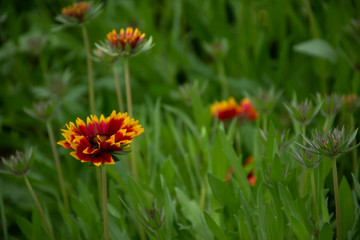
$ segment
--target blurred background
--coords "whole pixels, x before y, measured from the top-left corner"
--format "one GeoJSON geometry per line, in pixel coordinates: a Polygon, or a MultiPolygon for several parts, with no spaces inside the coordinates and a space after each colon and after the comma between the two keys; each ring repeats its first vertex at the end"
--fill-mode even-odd
{"type": "MultiPolygon", "coordinates": [[[[294,0],[255,0],[251,1],[233,0],[136,0],[106,0],[101,14],[86,25],[93,50],[94,43],[106,40],[106,34],[113,29],[117,31],[128,26],[137,27],[149,37],[153,37],[154,47],[149,51],[140,54],[130,59],[130,69],[135,118],[144,107],[150,111],[156,100],[160,99],[164,103],[182,108],[186,112],[191,112],[191,91],[196,82],[201,97],[206,106],[231,96],[238,100],[247,95],[252,95],[261,90],[275,89],[282,92],[282,98],[289,101],[295,93],[299,99],[312,98],[318,92],[325,94],[335,92],[341,94],[360,93],[360,2],[355,0],[324,1],[294,0]],[[225,77],[229,90],[223,91],[220,83],[225,77]]],[[[54,17],[73,1],[30,0],[2,0],[0,6],[0,155],[5,156],[28,145],[37,145],[36,158],[39,164],[32,175],[37,187],[48,194],[57,183],[52,164],[47,162],[51,152],[45,125],[26,114],[23,108],[32,108],[33,102],[54,97],[59,100],[53,118],[56,139],[60,139],[60,129],[69,121],[73,121],[78,117],[83,118],[89,114],[85,52],[80,28],[68,28],[58,31],[52,31],[56,24],[54,17]],[[46,176],[46,168],[53,169],[46,176]],[[37,174],[37,168],[41,168],[41,174],[37,174]]],[[[97,113],[108,115],[114,109],[118,109],[111,67],[103,63],[93,61],[97,113]]],[[[20,207],[19,211],[26,215],[32,203],[28,194],[16,181],[1,177],[0,188],[6,202],[20,207]]],[[[284,109],[277,114],[273,114],[271,119],[279,121],[289,127],[291,122],[284,109]]],[[[118,61],[117,66],[123,90],[124,86],[122,61],[118,61]]],[[[76,177],[76,168],[65,162],[64,168],[73,171],[72,177],[76,177]]],[[[50,196],[44,194],[40,198],[45,199],[50,196]]],[[[11,216],[11,208],[6,214],[11,216]]],[[[9,224],[16,230],[16,226],[9,224]]]]}

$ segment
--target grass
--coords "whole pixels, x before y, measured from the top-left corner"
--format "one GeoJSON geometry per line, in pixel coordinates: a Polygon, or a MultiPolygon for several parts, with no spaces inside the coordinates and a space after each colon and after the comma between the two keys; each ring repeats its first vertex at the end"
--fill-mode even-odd
{"type": "MultiPolygon", "coordinates": [[[[360,30],[356,13],[360,6],[356,1],[327,1],[323,2],[267,0],[246,1],[224,0],[215,1],[167,0],[151,3],[145,0],[134,1],[105,1],[101,14],[86,25],[91,52],[95,43],[104,40],[109,31],[130,26],[137,27],[149,37],[153,36],[154,48],[129,59],[133,114],[146,131],[136,139],[135,157],[137,162],[137,177],[133,176],[126,163],[131,154],[124,156],[114,165],[106,167],[109,239],[331,239],[337,236],[335,199],[330,159],[323,158],[318,166],[309,171],[292,157],[292,147],[297,142],[302,145],[301,130],[311,139],[312,129],[330,129],[344,124],[347,130],[359,124],[359,113],[340,108],[330,120],[323,116],[320,110],[304,131],[284,106],[296,96],[299,101],[309,99],[315,107],[317,92],[323,99],[326,94],[360,94],[359,53],[360,30]],[[210,105],[232,96],[239,102],[245,96],[249,96],[259,112],[259,119],[238,124],[235,120],[224,122],[211,118],[210,105]],[[269,88],[282,93],[269,114],[264,113],[256,103],[261,103],[259,92],[269,93],[269,88]],[[252,166],[257,179],[256,186],[250,186],[246,178],[252,166]],[[243,168],[243,162],[250,156],[255,156],[255,161],[251,167],[243,168]],[[226,173],[231,166],[234,170],[230,182],[225,183],[226,173]],[[289,130],[286,145],[278,132],[289,130]],[[267,142],[261,137],[260,128],[267,134],[267,142]]],[[[69,210],[65,207],[45,122],[34,119],[25,113],[24,108],[32,108],[33,102],[50,98],[55,105],[51,121],[56,141],[62,140],[60,129],[78,117],[85,119],[89,114],[89,105],[85,46],[80,28],[74,27],[56,31],[50,31],[56,23],[54,19],[64,6],[72,2],[34,0],[29,2],[7,1],[0,2],[0,75],[2,86],[0,90],[0,156],[7,158],[13,152],[35,146],[33,167],[27,177],[38,198],[55,239],[101,239],[104,235],[102,206],[94,169],[70,156],[67,150],[57,147],[69,202],[69,210]]],[[[0,174],[0,239],[41,239],[47,236],[42,219],[22,178],[0,174]]],[[[352,151],[337,158],[337,165],[342,239],[358,239],[360,228],[360,188],[358,170],[352,168],[358,155],[352,151]]],[[[93,61],[93,67],[96,113],[107,115],[119,107],[111,65],[93,61]]],[[[124,104],[126,99],[123,61],[119,60],[115,66],[121,87],[124,104]]],[[[0,161],[0,171],[5,165],[0,161]]]]}

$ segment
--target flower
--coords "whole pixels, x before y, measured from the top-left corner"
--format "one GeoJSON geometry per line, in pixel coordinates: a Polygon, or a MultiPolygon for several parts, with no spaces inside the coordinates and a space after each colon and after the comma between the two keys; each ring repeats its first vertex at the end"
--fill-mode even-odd
{"type": "MultiPolygon", "coordinates": [[[[243,167],[245,170],[250,167],[250,168],[248,171],[247,179],[251,187],[256,185],[256,181],[257,179],[253,172],[253,168],[251,165],[251,164],[254,160],[254,158],[255,157],[251,156],[246,159],[244,165],[243,163],[243,167]]],[[[226,177],[225,182],[228,183],[230,182],[230,174],[234,174],[234,170],[231,166],[227,171],[226,173],[226,177]]]]}
{"type": "Polygon", "coordinates": [[[135,30],[131,27],[127,27],[125,31],[122,27],[118,34],[115,29],[114,29],[106,35],[107,38],[105,42],[99,44],[95,44],[98,49],[111,56],[132,56],[149,49],[153,46],[152,43],[152,37],[145,41],[145,33],[142,33],[137,27],[135,30]]]}
{"type": "Polygon", "coordinates": [[[24,152],[16,151],[16,153],[7,158],[1,158],[2,162],[4,166],[7,171],[0,170],[0,172],[7,174],[11,174],[16,176],[21,177],[25,176],[30,170],[32,166],[33,161],[32,156],[32,147],[24,152]]]}
{"type": "Polygon", "coordinates": [[[328,132],[324,134],[317,130],[318,129],[313,130],[312,135],[313,141],[310,140],[304,136],[303,137],[307,145],[303,145],[296,143],[303,148],[313,153],[320,155],[324,157],[332,158],[336,158],[343,154],[351,151],[359,146],[359,144],[352,145],[357,133],[358,128],[354,131],[350,130],[349,132],[346,132],[344,126],[340,131],[338,128],[330,129],[328,132]]]}
{"type": "Polygon", "coordinates": [[[313,119],[319,111],[322,105],[322,101],[314,107],[312,103],[312,102],[307,99],[299,103],[296,102],[295,98],[289,105],[285,104],[284,104],[290,115],[293,119],[303,126],[307,126],[313,119]]]}
{"type": "Polygon", "coordinates": [[[61,14],[71,17],[77,18],[80,23],[84,18],[84,14],[85,15],[89,8],[88,2],[77,2],[79,3],[74,3],[71,5],[67,7],[62,8],[61,14]]]}
{"type": "Polygon", "coordinates": [[[242,99],[241,103],[237,104],[234,98],[230,97],[227,102],[224,100],[211,105],[211,113],[212,117],[217,118],[222,121],[229,120],[238,116],[239,120],[253,120],[257,118],[258,114],[256,110],[248,98],[246,98],[242,99]]]}
{"type": "Polygon", "coordinates": [[[350,94],[346,95],[343,95],[342,98],[343,108],[349,112],[354,113],[360,106],[360,101],[359,97],[355,94],[350,94]]]}
{"type": "Polygon", "coordinates": [[[240,105],[238,105],[233,97],[230,97],[227,102],[224,100],[220,102],[216,102],[216,103],[211,105],[211,113],[212,117],[217,118],[223,121],[231,119],[235,117],[240,113],[241,109],[240,105]]]}
{"type": "Polygon", "coordinates": [[[114,110],[109,117],[100,116],[100,120],[96,115],[91,115],[87,119],[87,124],[79,118],[76,121],[76,125],[71,122],[66,125],[67,129],[62,129],[65,140],[57,142],[66,149],[75,150],[69,154],[82,162],[89,162],[94,165],[99,166],[102,164],[113,164],[118,159],[113,155],[120,154],[126,154],[125,149],[129,147],[132,139],[144,132],[144,130],[138,122],[128,116],[127,113],[118,113],[114,110]]]}
{"type": "Polygon", "coordinates": [[[62,8],[61,13],[55,19],[62,24],[61,26],[57,26],[54,30],[58,30],[64,27],[69,26],[78,26],[91,20],[100,13],[102,7],[102,3],[94,4],[91,2],[87,2],[83,1],[81,2],[73,3],[73,4],[66,7],[62,8]]]}
{"type": "Polygon", "coordinates": [[[257,119],[258,115],[258,114],[255,108],[252,104],[248,98],[243,98],[240,104],[240,109],[239,116],[240,114],[241,118],[244,118],[248,120],[253,120],[257,119]]]}

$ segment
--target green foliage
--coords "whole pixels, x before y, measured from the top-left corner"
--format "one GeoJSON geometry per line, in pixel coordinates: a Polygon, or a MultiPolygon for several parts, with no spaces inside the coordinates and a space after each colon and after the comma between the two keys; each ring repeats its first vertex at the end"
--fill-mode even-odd
{"type": "MultiPolygon", "coordinates": [[[[357,12],[360,6],[357,1],[335,1],[311,2],[310,8],[304,4],[311,1],[224,0],[214,1],[171,0],[155,1],[140,0],[135,2],[108,0],[93,3],[97,17],[83,25],[88,30],[91,50],[95,49],[95,44],[105,39],[108,32],[129,26],[137,27],[147,35],[149,50],[129,59],[134,115],[146,131],[136,141],[135,154],[137,158],[139,179],[135,180],[128,169],[129,154],[118,156],[119,162],[107,167],[109,227],[110,239],[319,239],[323,240],[335,238],[336,219],[330,160],[326,158],[313,158],[311,163],[300,152],[295,156],[304,161],[297,162],[292,155],[295,140],[308,149],[310,147],[298,137],[301,133],[310,142],[312,129],[327,130],[340,126],[350,129],[359,125],[358,103],[349,111],[342,107],[344,94],[360,94],[359,53],[360,30],[357,12]],[[226,123],[211,118],[210,105],[231,96],[237,101],[246,96],[251,100],[259,114],[257,121],[241,121],[234,119],[226,123]],[[254,156],[254,162],[244,166],[249,156],[254,156]],[[313,171],[315,182],[312,186],[309,171],[313,171]],[[290,102],[295,90],[298,100],[290,102]],[[304,170],[303,162],[312,170],[304,170]],[[316,96],[317,104],[309,101],[316,96]]],[[[64,7],[72,1],[1,1],[0,6],[0,77],[2,85],[0,89],[0,157],[6,159],[17,150],[21,151],[35,145],[33,156],[33,167],[28,176],[50,222],[56,239],[103,239],[103,215],[95,168],[76,160],[63,149],[57,148],[70,201],[69,209],[63,204],[55,165],[44,121],[51,121],[57,142],[62,139],[61,130],[64,124],[79,117],[83,119],[89,115],[88,91],[84,45],[80,29],[76,26],[51,31],[58,24],[55,19],[64,7]]],[[[48,238],[40,215],[21,178],[0,174],[0,239],[41,239],[48,238]]],[[[360,234],[360,191],[358,158],[354,149],[359,138],[354,131],[344,133],[339,129],[323,151],[340,151],[337,163],[339,168],[342,238],[356,240],[360,234]]],[[[105,115],[118,108],[115,89],[109,65],[93,61],[96,113],[105,115]]],[[[115,63],[125,101],[123,60],[115,63]]],[[[0,160],[0,173],[8,165],[0,160]]],[[[322,138],[318,138],[317,146],[324,147],[322,138]]],[[[66,19],[60,17],[61,22],[72,25],[66,19]]]]}

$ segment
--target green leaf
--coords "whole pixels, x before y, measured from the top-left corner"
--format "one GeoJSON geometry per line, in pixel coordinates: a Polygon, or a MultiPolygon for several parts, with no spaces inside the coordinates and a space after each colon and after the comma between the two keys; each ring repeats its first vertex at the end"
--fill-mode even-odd
{"type": "Polygon", "coordinates": [[[208,214],[209,213],[204,212],[204,215],[207,225],[212,232],[216,238],[216,239],[223,240],[223,239],[226,240],[227,238],[224,232],[223,231],[217,224],[208,214]]]}
{"type": "Polygon", "coordinates": [[[322,228],[319,235],[319,240],[327,240],[332,239],[333,233],[331,228],[327,222],[322,228]]]}
{"type": "Polygon", "coordinates": [[[28,220],[23,217],[19,215],[17,216],[15,216],[15,220],[22,233],[25,235],[27,239],[31,239],[32,233],[32,225],[28,220]]]}
{"type": "Polygon", "coordinates": [[[183,214],[184,217],[188,219],[191,223],[192,229],[198,233],[202,238],[203,239],[213,239],[213,236],[205,221],[203,213],[195,201],[189,199],[185,192],[178,188],[174,188],[178,199],[181,206],[181,210],[183,214]]]}
{"type": "Polygon", "coordinates": [[[129,180],[128,185],[129,183],[128,192],[131,197],[132,201],[132,202],[136,209],[139,207],[146,207],[147,209],[151,209],[151,205],[148,200],[144,191],[139,184],[134,180],[132,176],[129,176],[129,180]]]}
{"type": "Polygon", "coordinates": [[[290,220],[290,224],[292,229],[299,240],[309,240],[311,239],[308,231],[303,222],[302,222],[297,218],[295,216],[291,216],[289,220],[290,220]]]}
{"type": "Polygon", "coordinates": [[[229,205],[229,208],[230,206],[232,210],[236,210],[232,208],[234,208],[235,202],[233,199],[235,197],[233,193],[232,193],[229,185],[224,182],[226,181],[221,180],[217,177],[213,175],[210,173],[208,173],[208,178],[209,184],[213,193],[214,197],[221,203],[225,205],[229,205]]]}
{"type": "Polygon", "coordinates": [[[340,199],[341,219],[341,229],[342,235],[345,239],[347,236],[348,231],[352,228],[354,221],[354,215],[355,209],[351,189],[347,180],[344,176],[341,182],[339,189],[340,199]]]}
{"type": "Polygon", "coordinates": [[[319,57],[330,61],[335,64],[337,58],[337,54],[333,47],[326,41],[321,39],[313,39],[308,41],[300,43],[294,46],[294,50],[297,52],[316,57],[319,57]]]}
{"type": "Polygon", "coordinates": [[[240,186],[240,188],[244,194],[245,198],[249,200],[251,197],[251,191],[250,186],[248,182],[240,160],[237,156],[232,146],[227,139],[225,134],[223,130],[219,129],[218,133],[220,138],[220,146],[216,146],[219,148],[218,151],[222,151],[225,155],[230,164],[234,169],[235,175],[238,180],[238,182],[240,186]]]}
{"type": "MultiPolygon", "coordinates": [[[[278,182],[282,181],[284,173],[283,172],[283,166],[281,162],[280,158],[278,154],[276,154],[273,159],[273,161],[271,167],[271,178],[272,182],[278,182]]],[[[275,142],[274,143],[275,145],[275,142]]]]}
{"type": "Polygon", "coordinates": [[[249,240],[254,239],[251,236],[250,230],[248,225],[243,215],[242,211],[239,211],[237,215],[235,215],[235,218],[238,224],[239,239],[249,240]]]}

